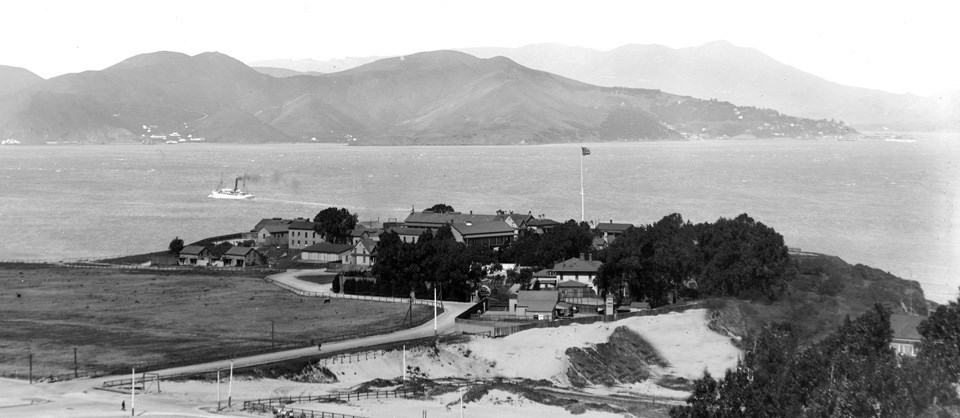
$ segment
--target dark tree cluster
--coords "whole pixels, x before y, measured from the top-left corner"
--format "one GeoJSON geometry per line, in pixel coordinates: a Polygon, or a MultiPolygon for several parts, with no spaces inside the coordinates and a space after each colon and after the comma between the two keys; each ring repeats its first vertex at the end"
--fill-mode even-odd
{"type": "Polygon", "coordinates": [[[696,237],[702,263],[702,273],[698,279],[699,288],[702,293],[720,296],[733,296],[756,299],[762,297],[777,299],[785,289],[784,273],[789,262],[788,252],[782,236],[773,229],[751,218],[745,213],[733,219],[720,219],[713,224],[705,223],[694,226],[696,237]]]}
{"type": "Polygon", "coordinates": [[[179,254],[185,246],[183,240],[176,236],[170,243],[168,247],[170,254],[179,254]]]}
{"type": "Polygon", "coordinates": [[[488,266],[495,264],[495,254],[488,248],[476,246],[468,246],[456,241],[449,226],[439,228],[436,235],[426,230],[418,239],[417,243],[404,243],[394,231],[381,234],[377,247],[377,262],[371,269],[372,276],[376,278],[373,288],[362,290],[379,296],[407,297],[412,294],[419,298],[432,298],[433,294],[431,289],[436,285],[439,290],[439,297],[445,300],[469,301],[471,293],[479,288],[480,282],[487,274],[488,266]]]}
{"type": "Polygon", "coordinates": [[[604,262],[595,281],[599,289],[618,295],[625,294],[619,289],[628,288],[632,297],[648,299],[654,307],[676,301],[681,292],[720,296],[777,299],[784,289],[784,273],[789,260],[782,236],[770,228],[744,214],[732,219],[720,219],[714,223],[693,224],[684,222],[680,214],[671,214],[654,224],[631,228],[617,238],[600,256],[604,262]]]}
{"type": "Polygon", "coordinates": [[[957,377],[947,366],[948,362],[957,363],[960,348],[955,345],[960,336],[957,304],[952,303],[939,315],[930,317],[921,325],[922,343],[917,357],[899,357],[890,347],[892,333],[889,322],[889,313],[879,304],[855,320],[847,319],[839,329],[822,341],[808,347],[802,347],[789,325],[775,324],[763,330],[736,369],[728,371],[722,379],[715,379],[707,373],[695,382],[693,392],[684,406],[674,407],[669,414],[675,418],[824,416],[837,417],[901,417],[927,415],[935,416],[942,407],[956,407],[958,400],[953,384],[958,382],[957,377]]]}
{"type": "Polygon", "coordinates": [[[956,301],[952,301],[947,305],[938,306],[936,310],[925,321],[921,323],[918,330],[923,338],[919,348],[922,357],[926,358],[933,367],[942,371],[950,381],[960,383],[960,295],[956,301]]]}
{"type": "Polygon", "coordinates": [[[542,234],[530,231],[522,231],[517,240],[502,249],[499,255],[500,262],[518,263],[523,266],[528,266],[536,268],[547,268],[560,261],[575,257],[590,251],[593,238],[589,225],[584,222],[578,223],[573,220],[569,220],[564,223],[553,228],[542,234]]]}
{"type": "Polygon", "coordinates": [[[442,213],[451,213],[455,212],[453,207],[444,203],[438,203],[423,211],[423,212],[442,213]]]}
{"type": "Polygon", "coordinates": [[[349,242],[351,231],[355,228],[358,221],[358,214],[351,214],[346,208],[336,208],[330,207],[319,212],[314,218],[315,226],[315,230],[326,242],[343,244],[349,242]]]}

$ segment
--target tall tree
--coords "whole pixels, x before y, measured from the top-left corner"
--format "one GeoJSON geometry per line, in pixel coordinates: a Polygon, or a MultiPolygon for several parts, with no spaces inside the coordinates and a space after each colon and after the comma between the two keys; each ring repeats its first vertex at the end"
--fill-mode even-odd
{"type": "Polygon", "coordinates": [[[671,408],[670,415],[674,417],[778,417],[785,416],[876,417],[937,416],[929,410],[939,403],[957,405],[957,394],[950,381],[942,378],[942,364],[926,363],[921,359],[899,358],[889,347],[891,335],[888,312],[879,304],[856,319],[847,319],[840,328],[825,339],[809,347],[799,347],[789,326],[769,327],[762,332],[735,370],[730,370],[722,380],[716,381],[708,375],[694,383],[694,394],[687,401],[687,406],[671,408]]]}
{"type": "Polygon", "coordinates": [[[934,364],[941,364],[952,382],[960,383],[960,296],[956,301],[952,301],[948,304],[939,306],[926,320],[921,323],[918,330],[922,337],[922,341],[920,345],[920,357],[934,364]]]}
{"type": "Polygon", "coordinates": [[[178,254],[184,247],[184,241],[178,237],[175,237],[169,244],[168,249],[169,247],[169,253],[174,254],[178,254]]]}
{"type": "Polygon", "coordinates": [[[733,219],[722,218],[712,224],[699,224],[695,226],[696,238],[703,262],[703,273],[698,283],[701,290],[707,294],[736,296],[747,298],[758,298],[777,299],[786,288],[783,276],[789,259],[782,235],[744,213],[733,219]]]}
{"type": "Polygon", "coordinates": [[[680,214],[671,214],[654,224],[629,229],[612,243],[604,255],[604,262],[595,281],[599,289],[608,290],[628,286],[633,296],[647,298],[654,307],[669,303],[672,296],[675,302],[677,291],[699,271],[700,263],[691,225],[684,222],[680,214]]]}
{"type": "Polygon", "coordinates": [[[501,249],[500,258],[501,262],[514,262],[526,266],[546,268],[552,266],[554,263],[578,256],[591,250],[593,237],[589,225],[585,223],[578,223],[573,220],[569,220],[542,234],[528,231],[522,231],[517,239],[501,249]]]}
{"type": "Polygon", "coordinates": [[[333,243],[347,243],[350,239],[350,233],[356,226],[358,218],[357,214],[351,214],[347,209],[330,207],[319,212],[314,218],[316,232],[320,234],[325,241],[333,243]]]}

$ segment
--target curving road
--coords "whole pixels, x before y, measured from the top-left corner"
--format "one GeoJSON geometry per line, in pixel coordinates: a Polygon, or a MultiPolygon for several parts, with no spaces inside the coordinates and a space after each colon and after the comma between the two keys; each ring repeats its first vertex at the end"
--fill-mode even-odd
{"type": "MultiPolygon", "coordinates": [[[[430,337],[435,335],[433,320],[412,328],[390,333],[348,340],[324,343],[322,353],[332,353],[366,347],[430,337]]],[[[303,348],[237,358],[233,360],[234,367],[247,367],[318,355],[321,349],[312,346],[303,348]]],[[[323,270],[292,270],[267,277],[272,280],[304,292],[312,292],[325,293],[330,292],[330,285],[323,285],[296,279],[301,275],[315,275],[327,272],[323,270]]],[[[473,303],[441,301],[445,311],[437,317],[437,333],[442,334],[451,332],[456,328],[455,318],[474,305],[473,303]]],[[[231,360],[223,360],[186,366],[150,371],[162,375],[210,372],[220,369],[229,369],[231,360]]],[[[396,298],[397,303],[408,303],[406,299],[396,298]]],[[[123,378],[127,376],[118,376],[112,378],[123,378]]],[[[432,301],[423,301],[428,302],[432,305],[432,301]]]]}

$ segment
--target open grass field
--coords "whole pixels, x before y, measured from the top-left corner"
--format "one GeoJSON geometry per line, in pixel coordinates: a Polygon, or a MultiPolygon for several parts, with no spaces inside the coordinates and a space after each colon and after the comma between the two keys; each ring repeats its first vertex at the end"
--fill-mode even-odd
{"type": "MultiPolygon", "coordinates": [[[[0,376],[25,376],[28,370],[28,354],[33,354],[34,376],[73,372],[73,349],[77,348],[80,372],[128,368],[139,363],[174,362],[196,357],[224,357],[235,351],[271,347],[271,320],[274,324],[276,341],[328,340],[344,334],[379,329],[402,324],[408,305],[335,299],[328,304],[319,299],[300,297],[280,289],[255,276],[207,275],[194,272],[137,272],[30,265],[0,264],[0,376]]],[[[415,315],[421,323],[434,314],[429,307],[416,306],[415,315]]]]}

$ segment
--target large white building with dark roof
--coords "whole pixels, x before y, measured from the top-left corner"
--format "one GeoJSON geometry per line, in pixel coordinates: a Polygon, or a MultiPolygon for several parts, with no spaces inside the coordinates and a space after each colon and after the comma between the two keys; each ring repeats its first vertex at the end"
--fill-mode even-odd
{"type": "Polygon", "coordinates": [[[435,231],[444,225],[456,223],[483,223],[498,220],[498,215],[491,215],[453,212],[447,213],[417,212],[411,212],[404,221],[404,226],[409,228],[430,229],[435,231]]]}
{"type": "Polygon", "coordinates": [[[556,264],[549,270],[556,275],[558,283],[571,280],[589,285],[595,291],[597,291],[594,281],[603,262],[582,257],[571,258],[556,264]]]}
{"type": "Polygon", "coordinates": [[[315,227],[316,223],[301,219],[293,221],[287,225],[288,233],[288,246],[292,249],[302,249],[324,241],[320,234],[316,232],[315,227]]]}
{"type": "Polygon", "coordinates": [[[477,246],[490,247],[496,249],[509,243],[516,237],[518,230],[503,220],[496,220],[492,221],[475,224],[471,223],[455,223],[451,225],[451,229],[455,238],[458,242],[462,242],[468,245],[477,246]]]}

